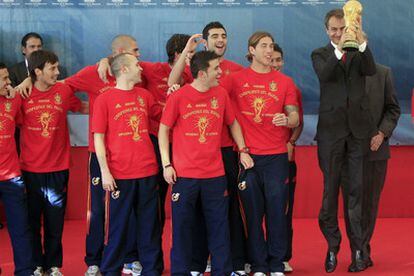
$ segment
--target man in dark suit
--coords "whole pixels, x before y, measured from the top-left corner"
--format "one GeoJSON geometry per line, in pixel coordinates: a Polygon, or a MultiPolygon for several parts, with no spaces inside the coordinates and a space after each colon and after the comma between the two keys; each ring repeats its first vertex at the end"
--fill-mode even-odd
{"type": "Polygon", "coordinates": [[[339,188],[341,180],[341,171],[343,164],[347,163],[347,174],[351,180],[347,184],[348,195],[346,212],[350,223],[350,233],[349,238],[355,246],[352,250],[352,262],[348,270],[354,272],[365,270],[367,266],[362,257],[363,243],[363,236],[361,224],[362,214],[363,164],[363,158],[368,150],[369,141],[375,130],[369,109],[369,100],[365,91],[365,77],[375,74],[375,63],[362,31],[361,20],[352,21],[352,26],[355,31],[359,49],[352,52],[345,52],[342,48],[345,41],[352,38],[350,34],[345,31],[345,22],[343,10],[338,9],[328,12],[325,18],[326,31],[331,41],[327,46],[312,51],[312,62],[320,84],[320,103],[316,139],[318,143],[318,152],[319,164],[324,176],[324,188],[322,205],[319,216],[319,222],[320,228],[328,243],[328,250],[325,262],[325,270],[332,273],[335,269],[337,264],[336,256],[339,250],[341,239],[337,216],[339,188]]]}
{"type": "Polygon", "coordinates": [[[30,32],[25,35],[22,39],[21,43],[21,47],[22,53],[25,58],[25,60],[14,65],[9,69],[10,74],[10,78],[13,87],[18,85],[29,76],[28,65],[28,60],[31,54],[36,51],[42,49],[43,43],[43,39],[39,34],[34,32],[30,32]]]}
{"type": "MultiPolygon", "coordinates": [[[[376,64],[376,74],[366,78],[366,91],[369,98],[369,102],[370,110],[376,130],[375,135],[371,138],[369,154],[364,158],[363,179],[362,216],[363,244],[363,257],[368,266],[372,266],[370,241],[374,231],[380,197],[385,181],[388,160],[390,156],[389,139],[397,124],[401,112],[396,95],[391,69],[380,64],[376,64]]],[[[347,226],[347,231],[349,231],[349,222],[347,217],[344,218],[347,226]]],[[[350,180],[346,177],[344,177],[344,184],[350,180]]],[[[347,190],[344,190],[344,194],[347,194],[347,190]]],[[[344,200],[345,209],[347,204],[344,200]]],[[[351,244],[351,247],[355,246],[351,244]]]]}

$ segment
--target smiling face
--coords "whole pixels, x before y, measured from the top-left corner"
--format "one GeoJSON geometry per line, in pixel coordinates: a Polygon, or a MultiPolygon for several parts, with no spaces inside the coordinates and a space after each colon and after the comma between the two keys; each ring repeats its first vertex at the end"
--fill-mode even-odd
{"type": "Polygon", "coordinates": [[[9,74],[7,68],[3,68],[1,69],[0,70],[0,94],[1,96],[5,96],[8,94],[7,89],[7,88],[11,83],[10,79],[9,78],[9,74]]]}
{"type": "Polygon", "coordinates": [[[328,20],[328,22],[326,30],[327,34],[330,39],[334,44],[338,45],[339,42],[341,38],[345,28],[345,20],[346,19],[333,16],[328,20]]]}
{"type": "Polygon", "coordinates": [[[221,28],[213,28],[208,31],[207,44],[207,49],[211,51],[214,51],[217,55],[222,56],[224,55],[227,47],[227,35],[225,30],[221,28]]]}
{"type": "Polygon", "coordinates": [[[249,52],[252,58],[253,65],[254,64],[260,65],[265,67],[271,65],[273,51],[273,45],[274,43],[271,37],[265,36],[259,40],[256,46],[249,46],[249,52]]]}
{"type": "Polygon", "coordinates": [[[58,68],[59,64],[58,62],[52,64],[48,62],[46,62],[44,68],[42,69],[37,68],[35,71],[37,79],[37,81],[43,84],[44,86],[49,87],[53,86],[57,81],[59,74],[60,73],[58,68]]]}
{"type": "Polygon", "coordinates": [[[42,49],[42,41],[38,38],[34,37],[30,37],[26,42],[26,44],[23,48],[22,46],[22,51],[26,58],[29,58],[32,53],[34,52],[42,49]]]}

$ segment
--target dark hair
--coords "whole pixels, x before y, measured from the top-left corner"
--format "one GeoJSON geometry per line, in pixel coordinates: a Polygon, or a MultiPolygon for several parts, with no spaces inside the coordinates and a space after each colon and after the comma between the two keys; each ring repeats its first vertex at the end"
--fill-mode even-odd
{"type": "Polygon", "coordinates": [[[168,63],[171,64],[174,62],[175,55],[176,53],[181,54],[184,49],[190,37],[189,35],[185,34],[175,34],[171,36],[167,42],[166,46],[166,50],[168,57],[168,63]]]}
{"type": "Polygon", "coordinates": [[[190,62],[190,67],[191,73],[194,79],[196,79],[199,71],[206,71],[209,67],[209,62],[212,60],[217,59],[221,56],[217,55],[214,51],[202,51],[195,53],[190,62]]]}
{"type": "Polygon", "coordinates": [[[30,56],[28,60],[28,64],[30,76],[33,83],[37,80],[36,79],[35,69],[38,69],[43,70],[45,66],[46,63],[54,64],[59,61],[57,55],[52,52],[44,50],[38,50],[40,51],[33,52],[30,56]]]}
{"type": "Polygon", "coordinates": [[[225,28],[220,22],[216,21],[215,21],[207,24],[204,28],[202,32],[203,38],[203,39],[207,40],[208,38],[210,28],[211,29],[219,28],[220,29],[225,29],[223,30],[227,33],[226,29],[225,28]]]}
{"type": "Polygon", "coordinates": [[[2,62],[0,62],[0,70],[3,69],[7,69],[7,66],[2,62]]]}
{"type": "Polygon", "coordinates": [[[21,41],[21,45],[22,47],[26,47],[27,41],[31,38],[36,38],[40,40],[43,45],[43,40],[41,36],[38,33],[32,32],[29,33],[25,34],[22,39],[21,41]]]}
{"type": "Polygon", "coordinates": [[[276,43],[274,43],[273,48],[275,52],[279,52],[279,54],[280,52],[282,59],[284,54],[282,48],[276,43]]]}
{"type": "Polygon", "coordinates": [[[344,11],[341,9],[332,9],[334,10],[330,10],[325,16],[325,21],[324,21],[326,29],[328,29],[328,25],[329,21],[332,17],[334,17],[338,19],[340,19],[344,18],[344,11]]]}

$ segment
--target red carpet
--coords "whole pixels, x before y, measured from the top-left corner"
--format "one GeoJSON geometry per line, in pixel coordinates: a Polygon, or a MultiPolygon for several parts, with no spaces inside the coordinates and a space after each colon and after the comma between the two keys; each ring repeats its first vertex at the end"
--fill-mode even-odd
{"type": "MultiPolygon", "coordinates": [[[[372,246],[374,266],[363,272],[357,275],[376,276],[410,276],[414,275],[414,219],[379,219],[374,237],[372,242],[372,246]]],[[[295,231],[294,242],[294,256],[291,263],[295,271],[290,275],[325,275],[323,268],[323,261],[325,256],[326,244],[319,230],[316,219],[294,219],[294,226],[295,231]]],[[[82,276],[85,270],[85,264],[83,263],[84,249],[85,225],[84,221],[66,221],[64,237],[64,264],[63,271],[66,276],[82,276]]],[[[3,275],[6,276],[12,275],[13,269],[12,254],[9,239],[6,228],[0,231],[0,264],[3,270],[3,275]]],[[[333,275],[351,275],[346,272],[350,261],[350,257],[347,240],[344,236],[341,253],[339,255],[339,264],[336,271],[333,275]]],[[[170,230],[164,236],[164,247],[166,266],[167,267],[165,275],[169,275],[169,249],[171,242],[170,230]]],[[[167,229],[171,224],[167,222],[167,229]]],[[[340,229],[345,229],[342,224],[340,229]]]]}

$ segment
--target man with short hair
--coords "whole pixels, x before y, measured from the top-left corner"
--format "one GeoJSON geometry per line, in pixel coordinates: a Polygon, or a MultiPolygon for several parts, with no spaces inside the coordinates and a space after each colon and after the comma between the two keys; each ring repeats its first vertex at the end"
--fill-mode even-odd
{"type": "Polygon", "coordinates": [[[288,141],[289,129],[297,127],[299,123],[297,108],[297,101],[294,82],[290,78],[275,70],[271,66],[274,40],[270,33],[264,32],[256,32],[249,38],[247,59],[251,63],[250,67],[230,75],[221,85],[229,92],[231,98],[244,133],[245,138],[255,165],[252,169],[242,170],[238,186],[241,203],[241,208],[244,214],[247,240],[248,259],[251,264],[251,269],[255,276],[264,275],[269,272],[274,276],[283,275],[284,267],[283,262],[286,251],[286,222],[285,213],[287,200],[288,160],[286,141],[288,141]],[[264,217],[266,221],[266,232],[267,238],[265,241],[262,225],[264,217]]]}
{"type": "Polygon", "coordinates": [[[10,77],[13,87],[17,86],[23,81],[30,75],[29,73],[28,60],[31,54],[32,53],[38,50],[41,50],[43,45],[43,40],[39,33],[31,32],[24,35],[21,41],[21,47],[22,53],[25,59],[25,60],[14,65],[10,69],[10,77]]]}
{"type": "Polygon", "coordinates": [[[190,68],[194,81],[173,93],[168,100],[162,118],[158,137],[164,173],[164,177],[168,183],[172,184],[173,244],[171,255],[171,267],[172,275],[186,275],[190,273],[192,266],[193,245],[196,223],[196,204],[199,197],[207,228],[209,248],[212,258],[212,275],[226,275],[232,271],[231,265],[228,220],[228,193],[223,164],[220,157],[221,137],[223,124],[229,125],[233,137],[238,147],[241,151],[240,160],[243,166],[247,169],[253,166],[253,162],[247,152],[240,127],[236,120],[226,91],[217,85],[221,72],[219,65],[219,57],[213,52],[202,51],[195,54],[190,61],[190,68]],[[169,144],[169,130],[173,129],[173,160],[170,159],[169,144]]]}
{"type": "MultiPolygon", "coordinates": [[[[99,267],[101,263],[104,245],[105,225],[105,206],[104,204],[105,192],[102,186],[102,177],[95,151],[93,140],[92,127],[92,122],[94,115],[94,104],[97,97],[115,86],[115,78],[108,75],[106,82],[100,79],[97,69],[98,65],[90,65],[82,69],[72,76],[63,81],[76,91],[83,91],[87,93],[89,98],[89,149],[90,154],[89,163],[89,178],[88,201],[87,224],[86,249],[85,263],[89,266],[85,274],[87,276],[96,276],[100,275],[99,267]]],[[[138,58],[140,57],[139,50],[136,39],[128,35],[122,34],[114,37],[111,44],[112,54],[114,56],[123,53],[128,53],[138,58]]],[[[129,270],[136,274],[140,273],[140,267],[135,253],[125,259],[126,263],[133,263],[129,270]]],[[[131,239],[131,248],[135,248],[135,239],[131,239]]],[[[135,234],[131,233],[132,237],[135,234]]]]}
{"type": "Polygon", "coordinates": [[[362,30],[361,19],[351,22],[349,28],[355,32],[359,48],[355,51],[344,51],[343,46],[345,41],[354,39],[351,34],[345,31],[345,24],[344,13],[342,9],[336,9],[328,12],[325,17],[326,32],[330,40],[327,46],[312,51],[312,58],[313,66],[320,83],[320,103],[316,139],[318,143],[318,154],[319,164],[324,176],[324,188],[322,205],[319,216],[319,226],[328,243],[328,248],[325,263],[325,270],[329,273],[334,271],[337,265],[337,254],[339,250],[341,239],[337,216],[339,188],[343,165],[347,164],[347,175],[352,181],[343,184],[343,189],[348,191],[346,200],[348,204],[345,213],[349,217],[350,231],[348,236],[352,245],[352,262],[348,269],[351,273],[365,270],[367,266],[363,259],[362,204],[363,182],[363,160],[368,151],[369,140],[371,136],[375,135],[375,129],[369,109],[369,98],[365,91],[365,78],[376,73],[375,63],[362,30]]]}
{"type": "Polygon", "coordinates": [[[161,251],[161,233],[159,216],[159,207],[158,180],[157,176],[158,168],[152,143],[149,134],[149,118],[160,116],[162,111],[148,91],[133,86],[141,81],[141,69],[135,55],[124,53],[114,57],[111,68],[116,80],[116,86],[98,97],[95,102],[92,129],[97,157],[102,177],[103,188],[106,192],[106,203],[109,209],[108,215],[111,219],[107,222],[109,228],[100,268],[104,275],[120,275],[121,270],[126,254],[124,246],[127,240],[130,215],[132,211],[139,226],[136,233],[137,237],[137,249],[143,269],[142,274],[152,276],[161,275],[163,267],[160,261],[161,251]]]}
{"type": "MultiPolygon", "coordinates": [[[[241,275],[245,275],[245,263],[247,263],[246,241],[243,232],[243,223],[240,212],[239,200],[237,194],[238,162],[237,152],[233,150],[234,143],[227,126],[223,128],[221,149],[229,192],[229,200],[230,204],[229,213],[232,261],[233,265],[233,271],[241,275]]],[[[186,58],[191,57],[200,43],[205,43],[207,50],[215,52],[219,56],[220,68],[222,71],[219,81],[225,78],[229,75],[243,69],[241,65],[223,58],[227,48],[227,32],[224,26],[218,21],[207,23],[201,34],[196,34],[191,37],[183,51],[183,53],[174,66],[169,77],[168,84],[172,85],[176,83],[181,84],[180,77],[186,70],[186,58]]],[[[198,225],[200,225],[199,234],[197,238],[197,247],[194,248],[193,261],[193,274],[204,272],[207,262],[208,252],[205,229],[205,223],[201,213],[198,225]]]]}
{"type": "MultiPolygon", "coordinates": [[[[286,223],[287,231],[287,251],[285,256],[284,261],[285,272],[291,272],[294,270],[289,263],[289,261],[292,257],[293,229],[293,213],[294,197],[296,185],[297,166],[295,160],[295,150],[296,142],[299,138],[302,132],[304,124],[303,118],[302,95],[299,89],[296,87],[295,91],[297,99],[299,116],[299,124],[296,128],[290,129],[290,132],[287,144],[289,166],[288,199],[288,208],[286,213],[287,225],[286,223]]],[[[284,65],[284,54],[282,49],[276,42],[274,45],[274,51],[272,55],[272,59],[271,63],[273,68],[278,71],[282,72],[284,65]]]]}
{"type": "Polygon", "coordinates": [[[70,151],[69,134],[66,115],[69,110],[77,112],[80,108],[80,101],[76,99],[70,87],[56,81],[59,74],[58,65],[58,57],[52,52],[40,50],[31,54],[29,60],[29,71],[33,86],[32,92],[29,97],[24,100],[22,105],[23,119],[21,130],[21,153],[20,158],[22,171],[28,194],[29,220],[34,239],[33,246],[33,257],[36,268],[35,275],[42,275],[45,269],[49,275],[56,276],[62,275],[60,271],[63,259],[62,237],[67,197],[67,187],[69,176],[70,151]],[[42,216],[43,220],[44,233],[42,246],[41,223],[42,216]]]}
{"type": "Polygon", "coordinates": [[[8,229],[12,245],[15,269],[14,274],[20,276],[31,276],[34,270],[32,256],[32,238],[29,226],[28,216],[27,201],[24,182],[21,173],[14,137],[14,133],[16,125],[21,123],[22,118],[21,109],[21,99],[19,95],[13,98],[8,98],[11,88],[9,74],[5,64],[0,62],[0,197],[4,205],[7,219],[8,229]]]}

